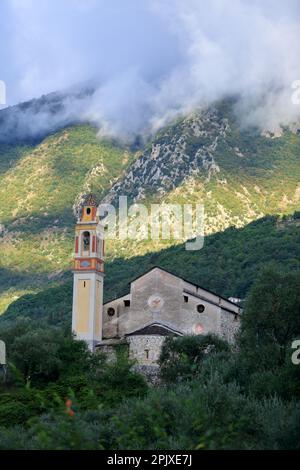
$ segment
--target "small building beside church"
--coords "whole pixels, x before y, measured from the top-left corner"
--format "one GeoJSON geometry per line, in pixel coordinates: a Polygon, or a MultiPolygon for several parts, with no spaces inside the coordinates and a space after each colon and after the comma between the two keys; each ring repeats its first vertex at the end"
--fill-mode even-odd
{"type": "Polygon", "coordinates": [[[201,335],[213,333],[232,343],[239,326],[242,311],[238,304],[157,266],[131,281],[127,294],[103,305],[104,255],[104,232],[99,220],[94,199],[90,195],[84,202],[76,227],[72,328],[76,338],[85,340],[92,351],[101,350],[110,354],[118,344],[127,344],[130,357],[136,360],[139,365],[144,366],[157,364],[162,346],[166,336],[201,335]]]}

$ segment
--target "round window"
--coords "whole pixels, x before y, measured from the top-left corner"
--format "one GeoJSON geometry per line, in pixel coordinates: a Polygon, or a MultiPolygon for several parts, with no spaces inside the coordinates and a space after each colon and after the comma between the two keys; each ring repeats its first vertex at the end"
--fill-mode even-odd
{"type": "Polygon", "coordinates": [[[111,307],[109,307],[107,311],[107,313],[109,316],[113,316],[115,313],[115,309],[111,307]]]}
{"type": "Polygon", "coordinates": [[[202,304],[198,304],[200,305],[197,305],[197,311],[200,313],[204,312],[205,308],[206,307],[202,304]]]}

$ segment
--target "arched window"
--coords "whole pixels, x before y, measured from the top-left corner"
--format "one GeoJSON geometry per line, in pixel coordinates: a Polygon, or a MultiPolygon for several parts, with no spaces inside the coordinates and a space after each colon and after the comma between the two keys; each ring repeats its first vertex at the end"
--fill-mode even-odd
{"type": "Polygon", "coordinates": [[[89,251],[90,249],[90,232],[86,231],[83,233],[82,240],[82,251],[85,252],[89,251]]]}

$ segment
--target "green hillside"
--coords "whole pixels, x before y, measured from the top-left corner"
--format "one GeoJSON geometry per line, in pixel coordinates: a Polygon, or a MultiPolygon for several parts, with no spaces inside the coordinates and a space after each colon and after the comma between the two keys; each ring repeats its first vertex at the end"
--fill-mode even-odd
{"type": "Polygon", "coordinates": [[[133,162],[121,181],[117,182],[110,192],[115,200],[117,195],[126,194],[130,197],[135,196],[147,202],[149,200],[170,203],[203,203],[205,207],[205,233],[214,233],[233,225],[239,227],[267,214],[288,214],[298,209],[300,202],[300,135],[285,129],[280,137],[265,136],[257,129],[242,129],[232,110],[231,102],[222,102],[207,111],[200,111],[180,119],[173,124],[161,130],[146,147],[141,156],[133,162]]]}
{"type": "Polygon", "coordinates": [[[50,136],[37,145],[0,146],[1,163],[0,210],[1,231],[0,238],[1,249],[0,274],[0,284],[1,288],[0,309],[2,310],[16,297],[28,291],[37,290],[50,281],[54,282],[70,267],[73,242],[74,206],[82,194],[97,189],[97,195],[104,194],[115,179],[119,177],[124,169],[134,157],[127,149],[109,142],[97,139],[95,129],[85,125],[65,129],[50,136]]]}
{"type": "MultiPolygon", "coordinates": [[[[276,265],[277,269],[295,271],[300,269],[299,219],[291,219],[279,224],[278,218],[269,216],[251,223],[240,229],[230,228],[222,232],[206,237],[204,247],[198,251],[186,251],[184,245],[178,245],[156,252],[146,254],[142,256],[133,256],[129,259],[117,258],[106,264],[105,288],[105,302],[128,291],[128,282],[152,267],[157,265],[204,287],[227,297],[231,296],[244,298],[263,267],[269,264],[276,265]]],[[[20,316],[29,318],[33,320],[45,319],[51,324],[65,324],[69,327],[71,319],[72,291],[72,280],[70,272],[61,280],[59,285],[44,290],[37,294],[28,294],[12,303],[1,318],[0,322],[14,322],[15,318],[20,316]]]]}
{"type": "MultiPolygon", "coordinates": [[[[54,287],[63,280],[70,270],[73,246],[74,210],[83,193],[93,191],[99,200],[116,201],[119,194],[127,194],[129,198],[144,202],[203,203],[205,208],[205,231],[207,235],[221,231],[231,226],[242,227],[254,220],[267,214],[290,214],[299,209],[300,185],[300,135],[286,130],[277,138],[263,136],[255,129],[241,131],[232,112],[231,104],[226,101],[207,111],[198,111],[191,115],[177,120],[172,124],[161,130],[148,143],[127,146],[119,142],[98,139],[96,129],[88,125],[74,125],[55,132],[39,141],[19,139],[15,144],[0,142],[0,312],[4,311],[9,304],[26,293],[37,292],[50,286],[54,287]]],[[[107,262],[115,261],[111,266],[124,262],[126,266],[132,264],[132,273],[138,273],[140,266],[136,257],[149,253],[147,259],[175,244],[181,245],[182,240],[160,241],[107,241],[107,262]]],[[[115,272],[114,285],[119,285],[119,273],[115,272]]],[[[235,291],[234,276],[228,276],[231,280],[231,290],[235,291]]],[[[186,273],[193,276],[197,275],[192,268],[186,273]]],[[[223,291],[222,285],[216,285],[216,290],[223,291]]],[[[193,260],[195,255],[191,254],[189,259],[193,260]]],[[[166,264],[172,265],[171,258],[166,264]]],[[[208,271],[208,288],[210,283],[208,271]]]]}
{"type": "Polygon", "coordinates": [[[119,142],[98,139],[94,128],[88,125],[73,125],[36,140],[0,143],[0,311],[0,333],[7,346],[9,360],[7,382],[0,385],[0,449],[154,449],[283,449],[299,447],[299,369],[291,364],[291,341],[299,336],[299,278],[300,258],[299,165],[300,135],[285,130],[280,137],[263,136],[256,130],[240,130],[229,106],[220,106],[182,118],[162,130],[147,143],[127,146],[119,142]],[[205,208],[205,236],[203,249],[196,251],[187,251],[183,240],[154,241],[148,240],[107,241],[104,292],[106,301],[125,293],[131,280],[156,265],[227,297],[231,296],[246,299],[237,349],[231,350],[227,344],[211,335],[203,337],[183,337],[180,342],[167,341],[160,359],[162,386],[150,388],[119,349],[117,362],[112,364],[101,355],[89,355],[84,342],[74,341],[71,334],[72,275],[70,270],[74,237],[75,213],[83,193],[94,192],[99,200],[116,202],[119,195],[127,194],[130,200],[142,202],[203,203],[205,208]],[[67,396],[72,400],[72,420],[69,415],[67,396]]]}

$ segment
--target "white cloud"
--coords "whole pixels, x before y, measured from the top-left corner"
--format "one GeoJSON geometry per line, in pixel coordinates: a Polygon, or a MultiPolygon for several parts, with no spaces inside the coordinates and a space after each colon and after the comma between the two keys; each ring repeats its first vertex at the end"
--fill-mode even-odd
{"type": "Polygon", "coordinates": [[[76,115],[80,119],[89,119],[98,124],[102,133],[127,135],[141,132],[152,127],[156,128],[178,113],[232,94],[241,96],[239,109],[245,122],[274,128],[281,122],[286,123],[300,117],[300,107],[291,103],[291,83],[300,78],[299,40],[300,36],[300,14],[297,0],[264,0],[230,0],[185,0],[112,0],[108,2],[101,0],[46,0],[39,2],[32,0],[5,0],[2,4],[7,20],[6,26],[0,35],[0,72],[5,71],[3,78],[7,83],[8,99],[13,103],[92,79],[97,85],[97,93],[83,101],[69,100],[63,118],[76,115]]]}

